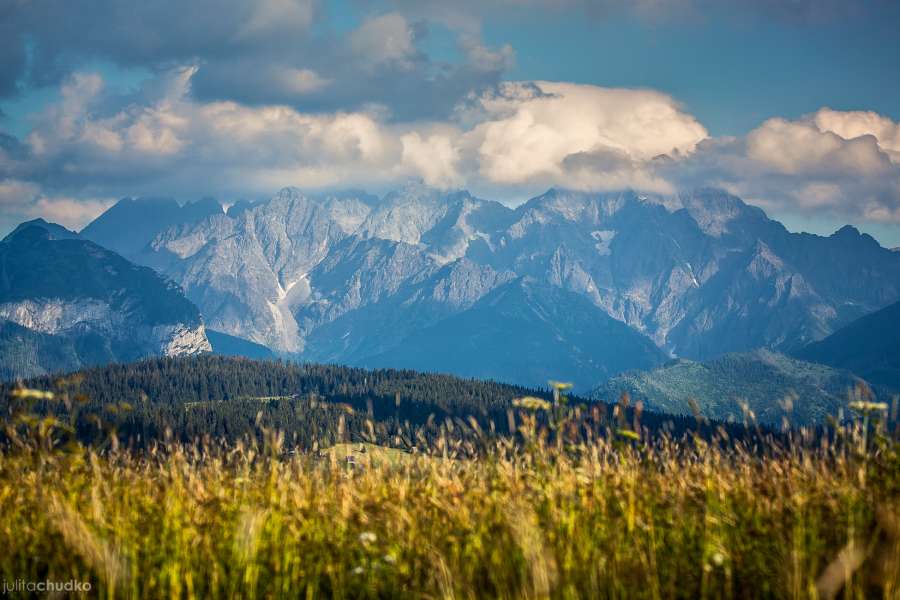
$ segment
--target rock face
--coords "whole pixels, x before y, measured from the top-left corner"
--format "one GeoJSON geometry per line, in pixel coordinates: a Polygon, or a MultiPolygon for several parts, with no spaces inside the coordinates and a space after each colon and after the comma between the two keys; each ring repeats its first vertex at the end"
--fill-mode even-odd
{"type": "Polygon", "coordinates": [[[184,297],[179,287],[148,268],[135,265],[121,257],[58,226],[38,220],[22,224],[0,243],[0,321],[5,324],[0,332],[4,378],[18,377],[112,361],[126,361],[152,355],[179,356],[207,352],[211,350],[198,309],[184,297]],[[54,344],[59,347],[54,359],[46,350],[54,344]]]}
{"type": "MultiPolygon", "coordinates": [[[[764,346],[787,353],[824,337],[858,317],[900,300],[900,256],[849,226],[828,237],[792,233],[740,199],[717,190],[699,190],[671,197],[644,196],[632,192],[588,193],[552,190],[513,209],[460,191],[444,193],[414,183],[379,199],[357,192],[312,196],[287,188],[268,201],[173,224],[156,232],[151,241],[130,256],[180,283],[189,299],[197,304],[211,328],[307,359],[359,364],[390,359],[399,365],[420,364],[401,349],[448,320],[476,308],[480,318],[490,323],[488,295],[518,280],[539,299],[564,291],[574,323],[590,324],[610,318],[628,325],[635,335],[649,337],[664,354],[700,360],[764,346]]],[[[499,376],[501,369],[488,350],[468,350],[488,368],[481,374],[499,376]]],[[[560,349],[532,350],[539,361],[560,349]]],[[[99,220],[112,227],[112,210],[99,220]]],[[[611,373],[610,363],[590,373],[611,373]]]]}

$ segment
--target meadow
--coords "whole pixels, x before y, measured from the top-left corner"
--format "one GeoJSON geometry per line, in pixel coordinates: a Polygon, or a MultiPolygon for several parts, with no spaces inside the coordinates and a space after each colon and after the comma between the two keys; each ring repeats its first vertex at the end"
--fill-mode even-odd
{"type": "Polygon", "coordinates": [[[519,404],[518,437],[486,440],[481,448],[443,436],[429,448],[386,449],[372,444],[349,443],[323,450],[286,451],[279,433],[267,430],[264,443],[162,443],[136,453],[113,445],[101,449],[65,439],[65,427],[51,418],[19,417],[19,426],[7,429],[7,444],[0,457],[0,572],[6,581],[88,581],[96,597],[271,598],[285,597],[386,598],[900,598],[900,456],[895,436],[861,418],[814,437],[808,430],[762,447],[721,436],[706,441],[689,435],[676,440],[664,433],[651,438],[626,428],[565,434],[565,417],[552,428],[542,427],[532,411],[547,409],[545,400],[519,404]]]}

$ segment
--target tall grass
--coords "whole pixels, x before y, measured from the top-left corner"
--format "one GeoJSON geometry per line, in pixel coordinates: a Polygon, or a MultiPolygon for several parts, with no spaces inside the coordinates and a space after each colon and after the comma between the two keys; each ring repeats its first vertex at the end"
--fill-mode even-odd
{"type": "Polygon", "coordinates": [[[536,431],[534,418],[519,417],[523,443],[495,440],[479,455],[457,454],[447,439],[427,451],[382,454],[369,445],[348,465],[345,452],[284,453],[274,433],[266,445],[160,445],[140,455],[117,449],[100,451],[76,445],[48,452],[44,443],[13,445],[0,454],[0,573],[6,579],[91,581],[93,595],[104,597],[270,598],[274,597],[559,598],[900,598],[900,459],[896,442],[883,434],[863,439],[860,424],[786,447],[750,448],[731,440],[632,440],[638,435],[588,435],[571,442],[536,431]]]}

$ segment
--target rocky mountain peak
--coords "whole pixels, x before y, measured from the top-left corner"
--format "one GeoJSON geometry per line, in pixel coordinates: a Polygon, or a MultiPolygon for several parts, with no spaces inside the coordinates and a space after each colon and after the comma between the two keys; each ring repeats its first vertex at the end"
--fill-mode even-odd
{"type": "Polygon", "coordinates": [[[678,195],[681,204],[705,234],[718,238],[731,233],[741,233],[734,230],[746,227],[748,221],[762,222],[768,220],[764,213],[759,209],[748,205],[741,199],[720,189],[710,188],[701,188],[678,195]],[[735,226],[738,221],[741,225],[735,226]]]}
{"type": "Polygon", "coordinates": [[[27,235],[42,239],[50,239],[54,240],[67,239],[79,239],[79,235],[57,224],[48,222],[41,218],[38,218],[33,220],[24,222],[19,225],[9,234],[5,237],[3,241],[11,241],[15,239],[23,239],[23,232],[30,230],[34,230],[27,234],[27,235]]]}
{"type": "Polygon", "coordinates": [[[832,237],[839,238],[853,239],[858,238],[862,236],[861,232],[855,227],[848,224],[843,226],[834,233],[833,232],[832,237]]]}

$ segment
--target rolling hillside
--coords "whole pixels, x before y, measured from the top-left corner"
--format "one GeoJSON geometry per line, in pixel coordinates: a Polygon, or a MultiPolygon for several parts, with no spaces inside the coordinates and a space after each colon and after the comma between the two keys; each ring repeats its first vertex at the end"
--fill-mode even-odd
{"type": "Polygon", "coordinates": [[[642,400],[649,409],[675,414],[688,415],[693,413],[692,399],[703,415],[709,418],[744,422],[743,403],[754,413],[759,422],[779,426],[785,417],[794,425],[824,423],[828,416],[836,416],[848,403],[848,393],[860,381],[853,374],[823,365],[806,362],[766,350],[758,350],[754,352],[731,354],[706,362],[675,360],[650,371],[628,373],[612,378],[591,393],[595,399],[610,401],[627,391],[634,400],[642,400]]]}

